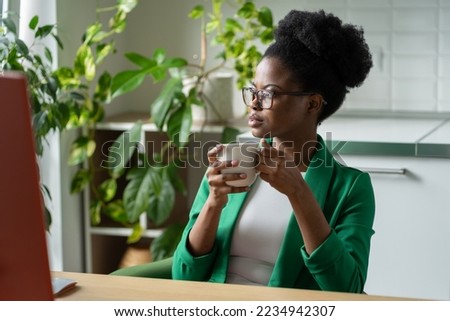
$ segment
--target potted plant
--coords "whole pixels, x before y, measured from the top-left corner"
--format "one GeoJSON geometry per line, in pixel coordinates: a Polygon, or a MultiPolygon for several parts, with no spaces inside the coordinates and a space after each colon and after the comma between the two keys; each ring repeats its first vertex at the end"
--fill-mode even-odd
{"type": "MultiPolygon", "coordinates": [[[[141,164],[149,164],[148,166],[132,169],[128,175],[128,182],[120,206],[116,206],[117,212],[115,218],[124,222],[134,222],[133,240],[138,240],[142,232],[137,222],[140,215],[145,214],[154,222],[163,223],[169,216],[173,207],[176,190],[183,191],[184,186],[176,174],[176,163],[184,157],[190,157],[184,153],[185,147],[190,141],[193,121],[192,116],[192,107],[212,105],[212,102],[205,93],[205,86],[216,71],[226,69],[236,73],[236,85],[240,89],[251,80],[256,66],[262,56],[257,48],[258,42],[265,44],[272,41],[274,28],[271,10],[267,7],[257,8],[252,1],[238,0],[232,1],[210,0],[211,10],[207,11],[203,5],[196,5],[189,14],[189,18],[199,20],[201,24],[201,55],[199,64],[192,64],[182,58],[168,58],[164,49],[157,49],[152,57],[148,58],[136,53],[128,53],[126,56],[138,69],[121,72],[112,81],[112,96],[123,94],[138,88],[146,76],[150,75],[155,81],[166,81],[160,94],[151,105],[151,118],[161,132],[165,132],[169,139],[159,154],[152,156],[158,160],[154,165],[146,159],[145,153],[138,156],[142,158],[141,164]],[[219,56],[210,57],[208,50],[208,42],[220,48],[219,56]],[[235,13],[229,16],[224,16],[224,5],[232,5],[235,13]],[[185,80],[188,75],[194,80],[186,91],[185,80]]],[[[182,225],[168,229],[152,243],[153,258],[158,259],[171,255],[178,241],[182,225]]],[[[237,131],[224,125],[223,141],[234,139],[237,131]]],[[[115,153],[122,151],[123,136],[116,141],[115,153]]],[[[125,154],[118,159],[128,159],[125,154]]]]}

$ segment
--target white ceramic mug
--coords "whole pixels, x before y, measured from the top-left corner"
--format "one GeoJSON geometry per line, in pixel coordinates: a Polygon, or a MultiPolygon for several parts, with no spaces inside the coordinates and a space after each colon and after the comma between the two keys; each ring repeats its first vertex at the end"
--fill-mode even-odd
{"type": "Polygon", "coordinates": [[[227,161],[236,160],[239,162],[239,166],[224,169],[220,172],[225,173],[242,173],[246,174],[246,178],[225,182],[231,186],[240,187],[249,186],[256,180],[258,173],[255,167],[257,164],[259,158],[258,157],[259,143],[251,142],[246,142],[242,143],[232,143],[223,145],[223,149],[219,152],[218,156],[218,160],[223,161],[227,161]]]}

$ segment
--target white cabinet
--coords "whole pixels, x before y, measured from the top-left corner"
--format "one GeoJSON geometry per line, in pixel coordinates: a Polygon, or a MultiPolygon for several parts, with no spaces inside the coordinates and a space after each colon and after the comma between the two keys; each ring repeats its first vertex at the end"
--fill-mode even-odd
{"type": "Polygon", "coordinates": [[[450,300],[450,158],[444,158],[366,156],[340,155],[342,160],[349,166],[370,170],[376,198],[375,234],[372,240],[368,277],[365,290],[368,294],[450,300]]]}

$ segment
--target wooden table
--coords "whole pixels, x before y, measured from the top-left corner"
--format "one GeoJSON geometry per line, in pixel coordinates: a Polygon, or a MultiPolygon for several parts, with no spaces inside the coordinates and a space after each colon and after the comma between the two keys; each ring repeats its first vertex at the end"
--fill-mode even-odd
{"type": "Polygon", "coordinates": [[[383,301],[408,300],[410,299],[369,295],[293,289],[240,285],[220,284],[205,282],[182,281],[133,277],[67,272],[52,272],[53,277],[69,278],[77,281],[76,287],[58,296],[57,300],[85,301],[96,300],[104,301],[108,300],[121,301],[143,300],[164,301],[383,301]]]}

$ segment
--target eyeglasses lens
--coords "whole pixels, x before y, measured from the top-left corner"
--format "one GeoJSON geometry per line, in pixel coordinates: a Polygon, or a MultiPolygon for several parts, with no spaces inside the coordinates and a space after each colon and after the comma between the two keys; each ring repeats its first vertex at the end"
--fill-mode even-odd
{"type": "Polygon", "coordinates": [[[243,90],[243,94],[244,102],[247,106],[252,107],[254,103],[253,102],[256,98],[261,108],[269,108],[271,107],[272,99],[272,95],[270,92],[263,90],[256,90],[252,88],[244,88],[243,90]]]}

